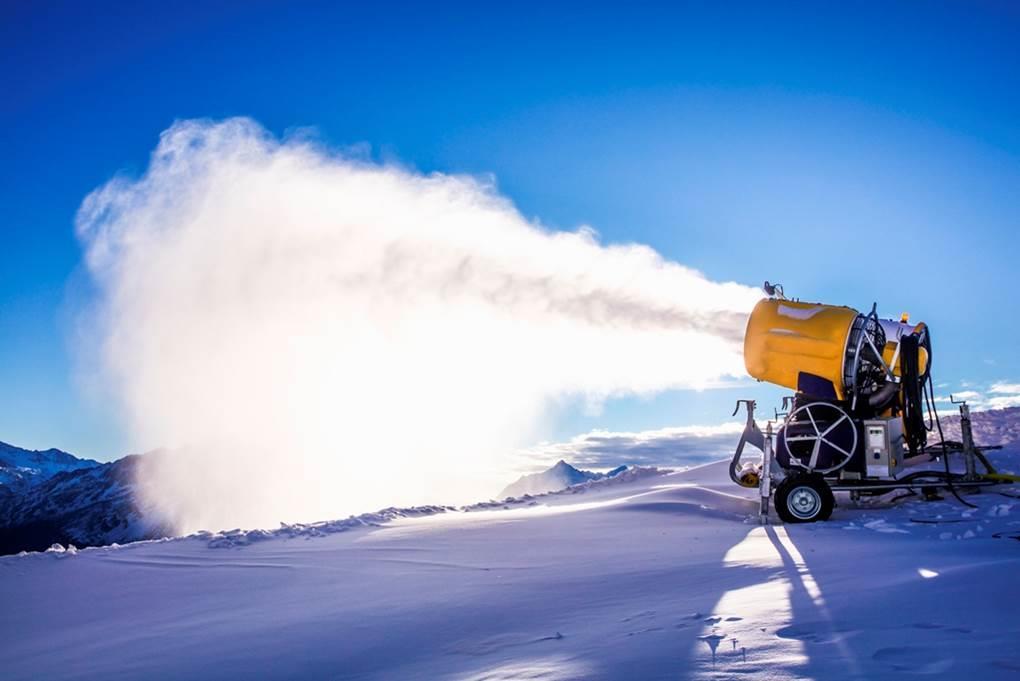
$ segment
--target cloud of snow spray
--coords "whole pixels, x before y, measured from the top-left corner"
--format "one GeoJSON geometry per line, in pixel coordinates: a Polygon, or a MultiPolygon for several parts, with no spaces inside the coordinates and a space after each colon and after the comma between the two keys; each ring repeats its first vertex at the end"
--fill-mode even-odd
{"type": "Polygon", "coordinates": [[[738,345],[757,290],[731,283],[716,283],[639,245],[602,246],[591,231],[551,232],[521,216],[489,183],[474,178],[422,173],[336,154],[305,138],[277,140],[249,119],[180,122],[164,132],[146,173],[139,180],[114,179],[85,198],[77,219],[88,267],[100,290],[98,329],[103,377],[123,406],[136,443],[174,448],[172,454],[149,463],[140,474],[146,501],[186,531],[325,519],[393,504],[460,503],[486,497],[507,481],[510,452],[535,440],[556,405],[572,398],[596,403],[610,396],[709,385],[727,376],[744,375],[738,345]]]}

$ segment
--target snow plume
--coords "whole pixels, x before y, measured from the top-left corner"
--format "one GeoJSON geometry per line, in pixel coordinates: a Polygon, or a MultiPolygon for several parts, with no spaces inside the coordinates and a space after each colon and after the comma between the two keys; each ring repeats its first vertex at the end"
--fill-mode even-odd
{"type": "Polygon", "coordinates": [[[489,182],[467,177],[420,173],[330,151],[306,137],[277,140],[252,120],[182,121],[163,133],[146,172],[138,179],[115,178],[86,198],[77,217],[88,268],[100,291],[97,317],[103,378],[121,404],[138,446],[167,445],[174,453],[152,459],[139,481],[149,503],[185,531],[315,520],[391,505],[468,502],[506,479],[511,451],[536,441],[556,405],[574,398],[597,404],[610,396],[706,386],[743,373],[739,342],[757,290],[733,283],[716,283],[639,245],[602,246],[590,229],[556,233],[524,218],[489,182]]]}

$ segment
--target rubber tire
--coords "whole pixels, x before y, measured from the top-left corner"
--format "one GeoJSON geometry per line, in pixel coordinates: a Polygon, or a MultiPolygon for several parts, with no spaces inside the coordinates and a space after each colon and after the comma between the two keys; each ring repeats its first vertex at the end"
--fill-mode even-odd
{"type": "Polygon", "coordinates": [[[786,523],[805,523],[826,520],[831,516],[835,503],[834,495],[828,485],[821,476],[814,474],[805,474],[801,473],[788,477],[781,482],[776,489],[774,503],[777,514],[786,523]],[[817,512],[809,517],[802,517],[793,513],[788,505],[791,493],[797,488],[803,486],[809,487],[817,493],[821,502],[817,512]]]}

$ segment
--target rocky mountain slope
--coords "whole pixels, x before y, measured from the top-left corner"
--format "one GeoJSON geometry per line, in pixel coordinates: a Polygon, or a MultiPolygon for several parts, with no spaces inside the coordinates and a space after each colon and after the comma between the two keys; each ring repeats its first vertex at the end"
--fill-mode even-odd
{"type": "Polygon", "coordinates": [[[134,485],[135,472],[140,460],[140,456],[128,456],[109,464],[80,458],[59,450],[31,451],[0,442],[0,554],[46,549],[54,543],[84,547],[126,542],[169,535],[169,529],[147,519],[135,500],[134,485]]]}

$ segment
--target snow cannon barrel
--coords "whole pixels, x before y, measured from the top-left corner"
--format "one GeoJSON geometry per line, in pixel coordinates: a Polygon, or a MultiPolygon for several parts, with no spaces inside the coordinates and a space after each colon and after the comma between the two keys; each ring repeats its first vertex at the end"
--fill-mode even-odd
{"type": "Polygon", "coordinates": [[[744,340],[744,357],[746,370],[754,378],[788,388],[815,398],[844,401],[865,397],[876,411],[891,406],[897,396],[902,373],[901,348],[916,348],[917,363],[910,362],[909,371],[916,373],[915,380],[923,382],[930,370],[930,346],[926,325],[899,321],[878,319],[874,310],[866,315],[850,307],[769,298],[759,301],[749,317],[744,340]]]}

